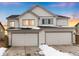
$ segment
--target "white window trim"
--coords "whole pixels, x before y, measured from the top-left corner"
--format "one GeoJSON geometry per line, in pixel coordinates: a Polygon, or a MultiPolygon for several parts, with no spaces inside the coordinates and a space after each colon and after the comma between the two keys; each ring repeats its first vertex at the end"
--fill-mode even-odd
{"type": "Polygon", "coordinates": [[[54,24],[54,22],[53,18],[42,18],[42,21],[44,20],[44,24],[43,21],[42,24],[45,25],[49,25],[54,24]],[[50,24],[48,23],[48,19],[50,19],[50,24]]]}

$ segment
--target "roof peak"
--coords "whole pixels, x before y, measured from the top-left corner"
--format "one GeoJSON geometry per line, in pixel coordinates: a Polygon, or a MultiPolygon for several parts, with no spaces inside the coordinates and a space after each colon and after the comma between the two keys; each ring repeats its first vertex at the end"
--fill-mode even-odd
{"type": "Polygon", "coordinates": [[[7,16],[7,20],[9,18],[14,18],[19,17],[24,14],[28,12],[30,12],[36,16],[39,16],[34,13],[32,13],[32,10],[37,7],[39,7],[43,9],[52,15],[54,15],[58,17],[68,18],[70,17],[59,15],[57,15],[53,13],[48,10],[37,4],[38,5],[33,5],[30,9],[24,12],[23,14],[19,15],[12,15],[8,17],[7,16]]]}

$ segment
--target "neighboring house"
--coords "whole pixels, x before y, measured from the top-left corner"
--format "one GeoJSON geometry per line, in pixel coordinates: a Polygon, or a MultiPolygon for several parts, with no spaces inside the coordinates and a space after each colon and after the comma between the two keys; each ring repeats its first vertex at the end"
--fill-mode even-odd
{"type": "Polygon", "coordinates": [[[20,15],[12,15],[6,18],[9,20],[7,20],[8,24],[7,22],[8,26],[8,30],[9,34],[8,32],[9,38],[9,45],[14,46],[37,46],[43,43],[47,43],[49,45],[71,45],[75,43],[75,34],[74,36],[73,31],[76,30],[72,27],[68,27],[68,21],[69,17],[58,15],[54,14],[40,6],[37,5],[35,6],[29,10],[20,15]]]}
{"type": "Polygon", "coordinates": [[[76,35],[76,44],[79,44],[79,24],[78,22],[75,26],[76,33],[75,37],[76,35]]]}
{"type": "Polygon", "coordinates": [[[0,40],[2,40],[4,38],[5,34],[5,29],[3,25],[2,25],[0,21],[0,40]]]}
{"type": "Polygon", "coordinates": [[[76,31],[76,35],[79,35],[79,24],[78,22],[75,26],[76,31]]]}

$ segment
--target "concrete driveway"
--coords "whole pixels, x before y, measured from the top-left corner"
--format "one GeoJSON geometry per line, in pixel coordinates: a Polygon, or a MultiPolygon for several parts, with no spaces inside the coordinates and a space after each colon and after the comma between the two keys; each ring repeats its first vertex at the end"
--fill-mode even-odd
{"type": "MultiPolygon", "coordinates": [[[[7,50],[4,55],[5,56],[26,56],[30,54],[32,56],[36,56],[35,53],[35,52],[41,50],[37,47],[33,47],[27,46],[29,47],[12,47],[7,50]]],[[[61,46],[57,45],[59,46],[50,46],[56,49],[61,51],[62,52],[71,53],[75,55],[73,56],[79,56],[79,46],[72,46],[66,45],[68,46],[65,45],[61,46]]]]}
{"type": "Polygon", "coordinates": [[[39,49],[40,48],[36,47],[31,46],[33,47],[30,46],[26,47],[22,46],[24,47],[12,47],[7,50],[4,54],[4,56],[25,56],[30,55],[28,56],[32,55],[30,56],[35,56],[35,52],[39,50],[39,49]]]}
{"type": "Polygon", "coordinates": [[[56,49],[61,51],[62,52],[70,53],[74,55],[75,56],[79,56],[79,46],[78,45],[74,46],[70,45],[71,46],[67,45],[62,45],[64,46],[50,46],[56,49]]]}

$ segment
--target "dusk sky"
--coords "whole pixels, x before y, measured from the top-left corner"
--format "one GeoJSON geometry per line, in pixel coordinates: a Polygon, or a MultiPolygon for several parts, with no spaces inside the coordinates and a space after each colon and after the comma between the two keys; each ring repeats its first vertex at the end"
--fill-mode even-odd
{"type": "Polygon", "coordinates": [[[39,5],[45,8],[53,13],[61,15],[72,16],[73,15],[77,17],[78,19],[79,15],[78,17],[79,13],[79,3],[77,2],[78,3],[74,2],[68,2],[70,3],[66,2],[68,3],[64,2],[13,2],[15,3],[11,2],[0,2],[0,21],[3,23],[7,22],[6,21],[6,17],[11,16],[9,15],[14,15],[21,14],[29,9],[33,6],[35,5],[39,5]]]}

